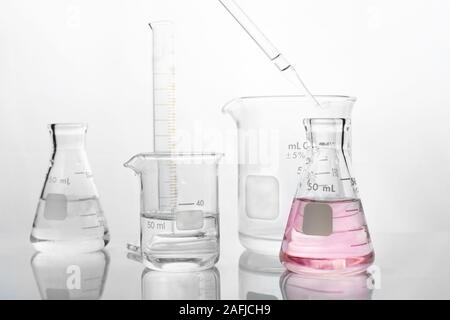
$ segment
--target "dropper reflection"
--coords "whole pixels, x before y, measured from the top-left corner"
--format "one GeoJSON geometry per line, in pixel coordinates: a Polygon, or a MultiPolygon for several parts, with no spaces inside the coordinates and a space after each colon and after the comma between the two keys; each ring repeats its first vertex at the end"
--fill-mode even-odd
{"type": "Polygon", "coordinates": [[[206,270],[195,272],[186,272],[178,273],[157,271],[148,269],[144,269],[141,280],[142,282],[142,300],[220,300],[220,274],[218,268],[212,268],[206,270]]]}
{"type": "Polygon", "coordinates": [[[60,255],[41,253],[36,253],[31,260],[31,265],[41,298],[45,300],[92,300],[101,298],[106,280],[110,259],[106,251],[96,251],[98,252],[85,253],[70,255],[60,255]]]}

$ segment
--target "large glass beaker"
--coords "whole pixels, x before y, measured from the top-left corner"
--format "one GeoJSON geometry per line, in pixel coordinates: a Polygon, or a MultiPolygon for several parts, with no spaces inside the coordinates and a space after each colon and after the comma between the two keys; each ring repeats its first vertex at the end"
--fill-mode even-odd
{"type": "MultiPolygon", "coordinates": [[[[263,96],[239,98],[232,101],[223,108],[223,112],[229,114],[236,123],[238,134],[238,192],[239,238],[242,245],[252,251],[263,254],[278,255],[289,211],[298,181],[298,174],[304,166],[307,147],[302,120],[307,117],[308,110],[316,106],[307,96],[263,96]]],[[[327,97],[317,97],[322,100],[327,97]]]]}

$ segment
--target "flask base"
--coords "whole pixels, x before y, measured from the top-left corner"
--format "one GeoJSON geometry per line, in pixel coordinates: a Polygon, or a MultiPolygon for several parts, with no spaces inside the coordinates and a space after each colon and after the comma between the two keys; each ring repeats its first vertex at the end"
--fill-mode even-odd
{"type": "Polygon", "coordinates": [[[357,274],[365,271],[374,261],[374,253],[373,251],[368,254],[360,257],[353,257],[330,259],[322,259],[302,257],[294,257],[282,252],[280,254],[280,259],[285,267],[290,271],[299,274],[352,274],[357,274]]]}
{"type": "Polygon", "coordinates": [[[93,239],[77,241],[63,241],[41,240],[31,237],[31,241],[34,248],[37,251],[45,253],[60,254],[74,254],[94,252],[98,251],[104,248],[109,242],[109,240],[100,238],[100,239],[97,238],[93,239]]]}

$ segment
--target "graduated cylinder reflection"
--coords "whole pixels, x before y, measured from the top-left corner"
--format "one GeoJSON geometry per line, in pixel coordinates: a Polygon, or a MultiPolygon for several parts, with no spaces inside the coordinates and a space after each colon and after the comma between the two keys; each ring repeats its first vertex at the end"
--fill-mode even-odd
{"type": "Polygon", "coordinates": [[[97,252],[76,254],[74,255],[55,255],[43,253],[36,253],[31,260],[31,265],[36,282],[42,299],[47,300],[93,300],[101,298],[107,277],[110,259],[106,251],[98,251],[97,252]]]}
{"type": "Polygon", "coordinates": [[[143,300],[220,300],[220,274],[218,268],[212,268],[206,270],[194,272],[182,272],[178,273],[157,271],[149,269],[145,269],[142,274],[141,282],[142,296],[143,300]]]}

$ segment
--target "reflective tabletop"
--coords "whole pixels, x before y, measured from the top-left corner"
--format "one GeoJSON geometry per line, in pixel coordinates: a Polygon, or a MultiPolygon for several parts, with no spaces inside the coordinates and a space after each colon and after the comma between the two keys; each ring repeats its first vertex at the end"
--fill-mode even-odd
{"type": "Polygon", "coordinates": [[[127,239],[115,239],[103,251],[72,256],[48,255],[34,252],[30,243],[13,241],[14,235],[2,235],[0,250],[0,299],[194,299],[243,299],[262,300],[301,299],[450,299],[450,272],[449,265],[450,233],[404,233],[402,234],[374,234],[376,255],[375,264],[364,274],[342,277],[310,277],[289,273],[279,264],[277,257],[263,256],[244,250],[235,239],[222,244],[222,256],[216,268],[192,273],[170,273],[147,270],[138,260],[136,256],[126,250],[127,239]]]}

